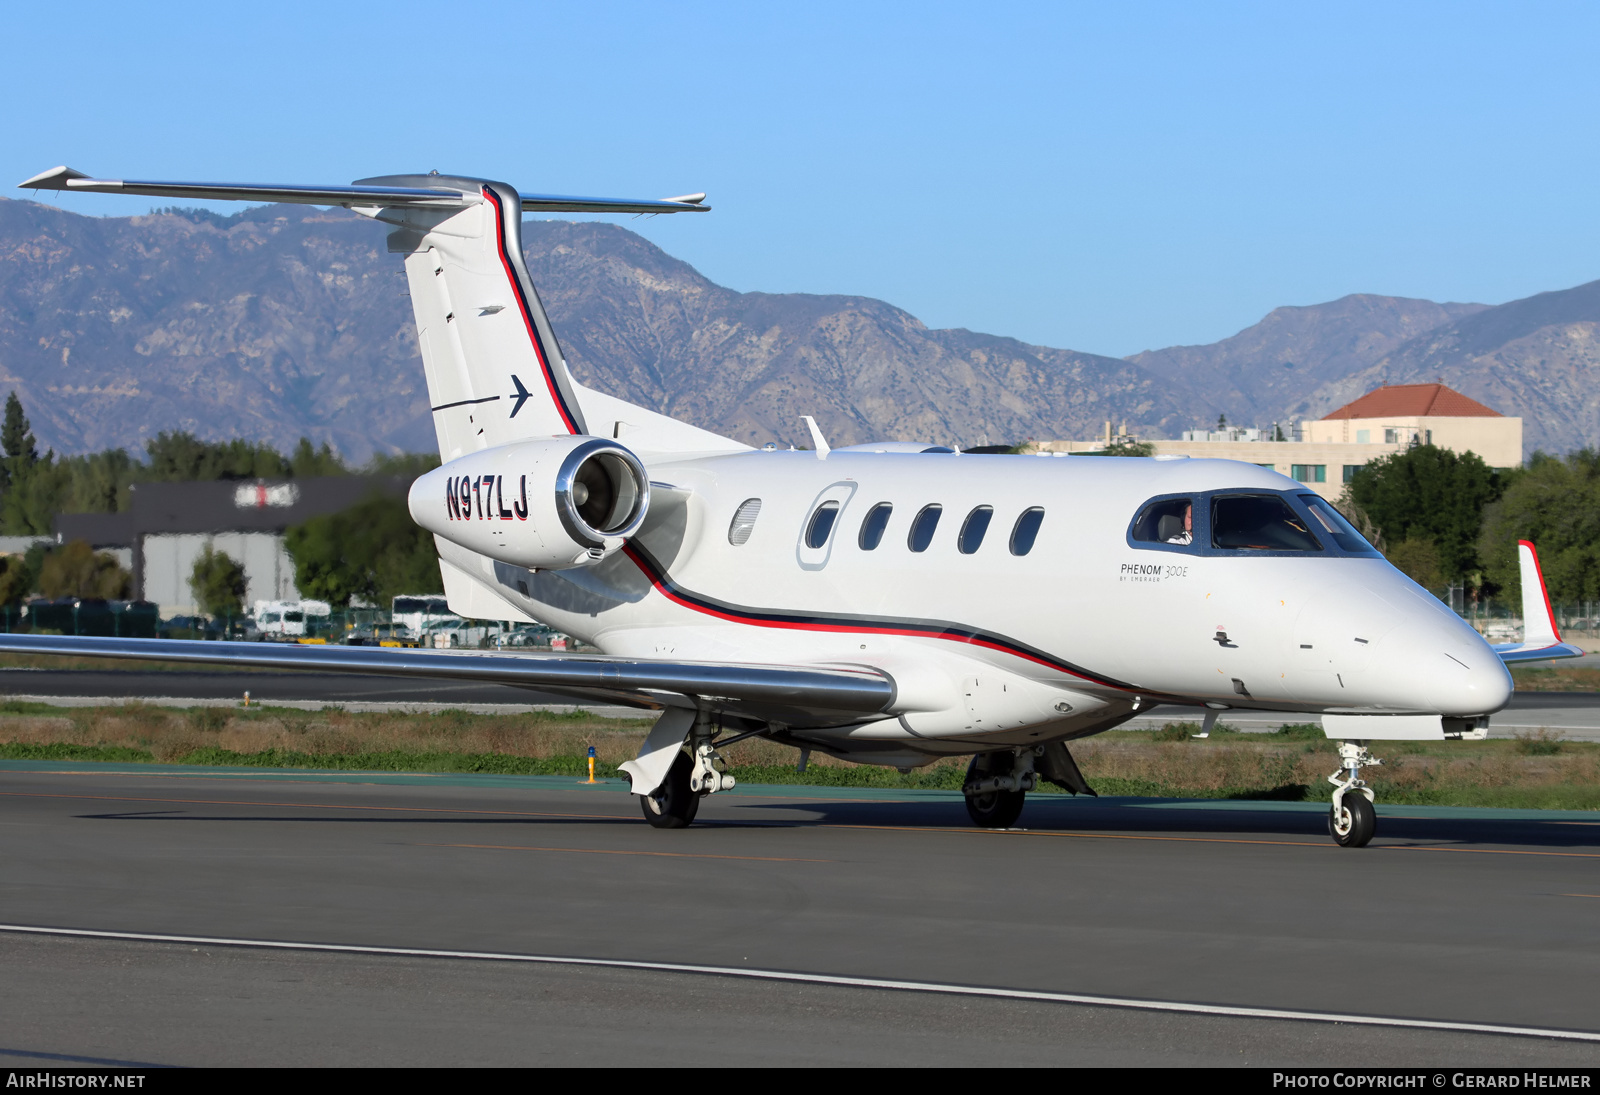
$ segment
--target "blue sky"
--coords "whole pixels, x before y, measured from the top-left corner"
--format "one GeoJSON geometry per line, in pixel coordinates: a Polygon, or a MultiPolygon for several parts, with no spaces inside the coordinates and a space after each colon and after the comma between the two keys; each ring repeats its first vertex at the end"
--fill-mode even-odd
{"type": "MultiPolygon", "coordinates": [[[[0,116],[0,181],[14,182],[59,163],[109,177],[318,182],[421,169],[504,178],[527,191],[649,197],[708,190],[713,214],[623,221],[720,283],[744,290],[854,293],[887,299],[935,327],[958,326],[1110,355],[1227,337],[1280,304],[1312,304],[1356,291],[1494,303],[1600,278],[1599,4],[743,4],[509,4],[488,9],[391,1],[382,5],[23,4],[7,9],[7,104],[0,116]]],[[[73,195],[58,203],[90,215],[144,212],[152,201],[73,195]]]]}

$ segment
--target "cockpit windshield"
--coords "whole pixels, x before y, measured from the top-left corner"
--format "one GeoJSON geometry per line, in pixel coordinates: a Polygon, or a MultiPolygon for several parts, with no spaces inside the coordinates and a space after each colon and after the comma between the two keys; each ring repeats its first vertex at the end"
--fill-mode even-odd
{"type": "Polygon", "coordinates": [[[1212,498],[1211,517],[1212,546],[1218,550],[1321,551],[1323,546],[1307,526],[1305,519],[1292,508],[1283,497],[1275,494],[1227,494],[1212,498]]]}
{"type": "Polygon", "coordinates": [[[1318,531],[1330,538],[1343,550],[1355,554],[1376,554],[1376,549],[1331,505],[1325,499],[1313,494],[1300,494],[1299,498],[1320,527],[1318,531]]]}

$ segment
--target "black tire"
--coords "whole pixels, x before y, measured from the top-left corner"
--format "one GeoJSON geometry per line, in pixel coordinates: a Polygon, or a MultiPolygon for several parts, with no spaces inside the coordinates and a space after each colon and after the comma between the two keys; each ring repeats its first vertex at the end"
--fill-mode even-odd
{"type": "Polygon", "coordinates": [[[976,826],[988,828],[1014,828],[1025,803],[1026,791],[993,791],[982,794],[966,796],[965,802],[969,816],[976,826]]]}
{"type": "MultiPolygon", "coordinates": [[[[993,791],[974,795],[966,795],[965,801],[969,816],[976,826],[988,828],[1012,828],[1023,810],[1026,791],[993,791]]],[[[1013,770],[1015,757],[1008,749],[993,752],[976,754],[970,762],[966,777],[968,783],[990,776],[1005,775],[1013,770]]]]}
{"type": "Polygon", "coordinates": [[[1343,796],[1339,809],[1330,807],[1329,822],[1330,834],[1336,843],[1343,847],[1365,847],[1375,835],[1376,821],[1375,809],[1365,796],[1357,792],[1350,792],[1343,796]]]}
{"type": "Polygon", "coordinates": [[[679,829],[689,826],[696,816],[701,797],[689,790],[689,782],[694,763],[687,753],[680,752],[670,768],[662,785],[652,794],[638,796],[644,818],[654,827],[665,829],[679,829]]]}

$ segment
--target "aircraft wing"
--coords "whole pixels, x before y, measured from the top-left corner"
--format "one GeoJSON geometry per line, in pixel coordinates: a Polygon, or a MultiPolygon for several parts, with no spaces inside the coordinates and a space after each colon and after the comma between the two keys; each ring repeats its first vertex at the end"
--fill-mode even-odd
{"type": "Polygon", "coordinates": [[[1493,648],[1502,661],[1508,664],[1583,656],[1586,652],[1582,648],[1562,641],[1556,626],[1553,612],[1534,545],[1523,539],[1518,545],[1524,625],[1524,641],[1520,643],[1497,644],[1493,648]]]}
{"type": "Polygon", "coordinates": [[[474,681],[516,686],[569,696],[584,702],[622,703],[647,708],[704,706],[712,710],[795,726],[839,725],[880,714],[894,702],[896,686],[888,674],[866,666],[802,666],[639,660],[583,655],[555,656],[431,651],[398,648],[4,634],[0,636],[0,652],[150,660],[181,663],[382,675],[428,680],[474,681]]]}

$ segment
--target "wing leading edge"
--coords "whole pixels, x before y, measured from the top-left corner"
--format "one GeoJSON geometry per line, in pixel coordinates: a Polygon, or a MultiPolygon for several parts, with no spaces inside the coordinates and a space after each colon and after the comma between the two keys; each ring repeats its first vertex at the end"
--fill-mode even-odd
{"type": "Polygon", "coordinates": [[[895,702],[895,684],[886,673],[863,666],[799,666],[630,660],[598,656],[551,656],[428,652],[389,648],[2,634],[0,652],[84,656],[249,667],[381,675],[502,684],[552,692],[588,702],[617,702],[650,708],[698,706],[765,721],[776,720],[792,726],[839,725],[880,714],[895,702]]]}
{"type": "Polygon", "coordinates": [[[1523,539],[1518,546],[1524,625],[1524,641],[1520,643],[1498,644],[1493,647],[1496,654],[1507,664],[1582,656],[1587,651],[1561,640],[1534,544],[1523,539]]]}

